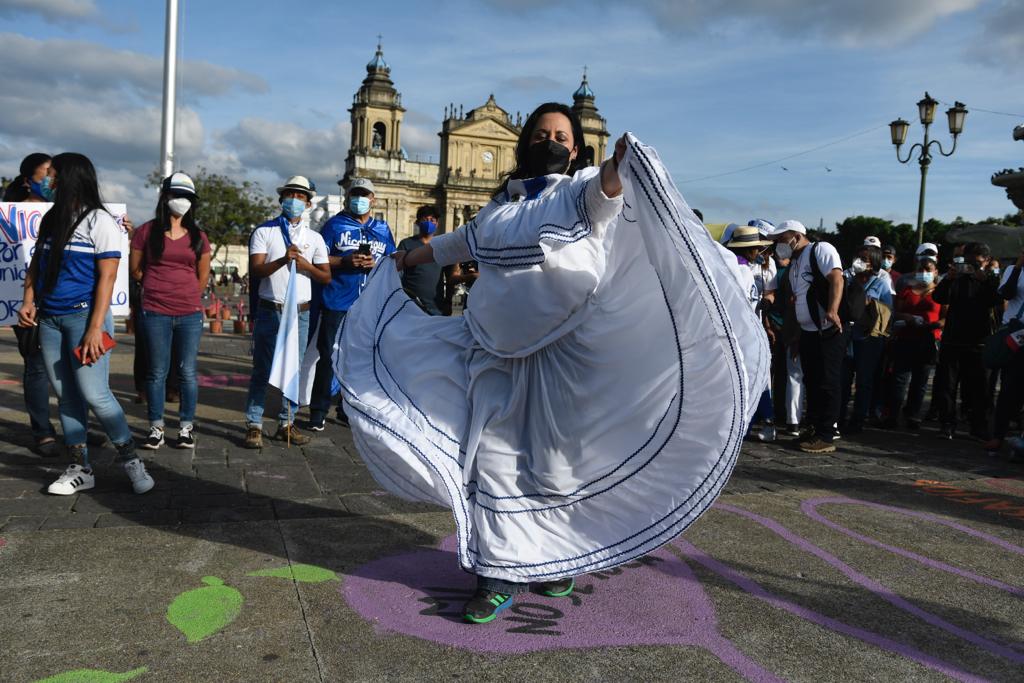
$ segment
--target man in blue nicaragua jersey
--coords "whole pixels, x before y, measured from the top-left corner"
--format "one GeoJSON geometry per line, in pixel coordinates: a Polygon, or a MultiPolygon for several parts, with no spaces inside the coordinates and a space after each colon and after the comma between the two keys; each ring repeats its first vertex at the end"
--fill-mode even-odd
{"type": "MultiPolygon", "coordinates": [[[[375,187],[367,178],[352,178],[348,184],[344,209],[325,224],[320,232],[328,249],[332,278],[322,291],[322,305],[318,341],[319,359],[316,370],[310,405],[310,428],[315,431],[322,431],[330,408],[333,371],[333,348],[337,333],[344,317],[364,288],[369,273],[377,262],[395,251],[395,244],[388,223],[371,216],[375,201],[375,187]]],[[[347,422],[339,401],[337,416],[340,421],[347,422]]]]}

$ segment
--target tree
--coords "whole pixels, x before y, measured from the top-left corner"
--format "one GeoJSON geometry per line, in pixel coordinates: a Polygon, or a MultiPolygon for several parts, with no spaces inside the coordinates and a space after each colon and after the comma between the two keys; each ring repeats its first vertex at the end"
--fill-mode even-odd
{"type": "MultiPolygon", "coordinates": [[[[215,260],[220,247],[227,244],[246,244],[252,227],[265,221],[277,213],[277,207],[272,198],[264,194],[254,182],[246,180],[236,181],[224,175],[213,173],[200,166],[191,176],[200,199],[196,208],[195,221],[206,233],[211,243],[216,245],[212,256],[215,260]]],[[[162,174],[155,170],[147,178],[147,187],[159,187],[163,180],[162,174]]]]}

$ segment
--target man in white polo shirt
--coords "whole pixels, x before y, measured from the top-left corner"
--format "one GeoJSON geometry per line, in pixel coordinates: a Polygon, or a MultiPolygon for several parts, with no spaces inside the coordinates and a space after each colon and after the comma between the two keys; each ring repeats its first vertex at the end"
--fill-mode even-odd
{"type": "Polygon", "coordinates": [[[794,220],[785,220],[766,236],[775,241],[775,252],[781,259],[792,258],[788,274],[793,293],[796,318],[800,326],[799,352],[807,395],[807,418],[814,430],[814,434],[801,439],[798,448],[807,453],[830,453],[836,451],[833,442],[841,401],[841,375],[842,361],[846,352],[847,336],[840,313],[844,284],[841,260],[835,248],[826,242],[809,242],[804,224],[794,220]]]}
{"type": "MultiPolygon", "coordinates": [[[[262,422],[265,398],[288,283],[291,262],[295,261],[299,328],[299,348],[305,348],[307,343],[312,280],[324,285],[330,282],[331,274],[326,246],[321,236],[309,227],[309,216],[315,189],[305,176],[294,176],[277,189],[282,211],[280,216],[257,227],[251,235],[249,247],[250,277],[259,281],[255,311],[253,366],[246,408],[247,434],[245,444],[246,448],[260,448],[262,444],[262,422]]],[[[293,404],[289,410],[283,397],[276,437],[300,445],[308,443],[309,437],[299,434],[293,422],[297,405],[293,404]]]]}

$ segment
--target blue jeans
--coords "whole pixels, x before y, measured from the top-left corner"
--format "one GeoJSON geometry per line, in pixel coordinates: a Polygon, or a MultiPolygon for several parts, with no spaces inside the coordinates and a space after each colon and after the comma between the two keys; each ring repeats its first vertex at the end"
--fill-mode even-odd
{"type": "Polygon", "coordinates": [[[180,316],[172,316],[143,310],[142,322],[145,328],[149,360],[146,377],[146,386],[148,409],[148,418],[152,426],[163,427],[166,384],[173,350],[178,362],[180,382],[180,402],[179,421],[181,425],[192,424],[195,417],[197,398],[196,363],[204,320],[201,312],[180,316]]]}
{"type": "Polygon", "coordinates": [[[853,380],[856,376],[856,392],[854,393],[853,410],[849,423],[855,426],[862,426],[867,417],[873,401],[878,370],[886,344],[886,339],[881,337],[868,337],[863,339],[853,339],[852,344],[853,356],[844,359],[845,372],[842,403],[841,419],[845,418],[850,395],[853,391],[853,380]]]}
{"type": "Polygon", "coordinates": [[[49,398],[50,386],[44,359],[41,351],[37,350],[24,359],[23,385],[25,406],[29,416],[32,434],[37,441],[47,438],[55,438],[56,434],[49,418],[49,398]]]}
{"type": "Polygon", "coordinates": [[[334,311],[322,307],[320,314],[320,324],[317,342],[317,348],[320,356],[317,364],[310,405],[310,422],[319,423],[325,419],[330,409],[332,381],[334,377],[333,358],[333,348],[336,337],[347,311],[334,311]]]}
{"type": "MultiPolygon", "coordinates": [[[[65,441],[69,446],[84,446],[87,442],[87,418],[90,410],[96,415],[108,437],[123,457],[134,456],[128,446],[133,441],[124,412],[109,388],[109,369],[110,353],[105,354],[92,365],[81,365],[72,351],[79,346],[88,326],[90,311],[84,310],[64,315],[41,315],[39,319],[42,352],[49,380],[58,398],[59,413],[65,441]]],[[[113,316],[108,312],[102,328],[109,333],[113,332],[113,316]]]]}
{"type": "MultiPolygon", "coordinates": [[[[253,367],[249,387],[246,411],[246,424],[262,426],[265,399],[281,316],[280,312],[258,305],[256,311],[256,317],[253,335],[253,367]]],[[[298,313],[298,332],[300,353],[305,350],[308,337],[309,310],[298,313]]],[[[283,424],[290,424],[287,404],[291,404],[291,415],[292,421],[299,405],[282,398],[282,404],[278,420],[283,424]]]]}

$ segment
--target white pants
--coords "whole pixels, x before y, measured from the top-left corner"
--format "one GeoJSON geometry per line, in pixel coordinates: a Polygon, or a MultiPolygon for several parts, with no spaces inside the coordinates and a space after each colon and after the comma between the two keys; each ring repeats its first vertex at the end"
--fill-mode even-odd
{"type": "Polygon", "coordinates": [[[786,424],[800,424],[802,402],[804,393],[802,368],[799,356],[795,357],[787,351],[787,371],[786,400],[786,424]]]}

